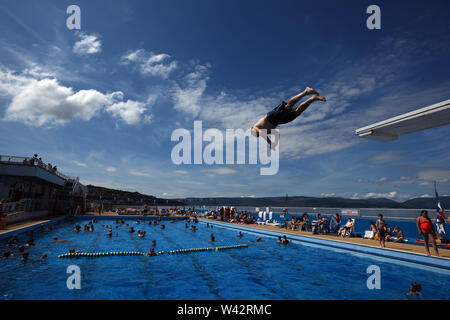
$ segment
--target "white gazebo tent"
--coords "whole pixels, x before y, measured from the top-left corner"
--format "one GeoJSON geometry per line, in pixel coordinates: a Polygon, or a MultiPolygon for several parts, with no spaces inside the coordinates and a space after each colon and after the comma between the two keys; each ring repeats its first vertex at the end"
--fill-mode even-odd
{"type": "Polygon", "coordinates": [[[450,99],[439,103],[419,109],[364,127],[355,130],[355,134],[360,137],[383,141],[388,141],[395,140],[402,135],[419,131],[445,125],[450,124],[450,99]]]}

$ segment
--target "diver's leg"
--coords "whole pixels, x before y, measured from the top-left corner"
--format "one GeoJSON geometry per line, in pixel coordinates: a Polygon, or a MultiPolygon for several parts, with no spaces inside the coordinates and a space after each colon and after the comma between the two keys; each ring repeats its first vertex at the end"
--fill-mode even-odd
{"type": "Polygon", "coordinates": [[[314,95],[303,102],[295,109],[297,116],[301,115],[313,102],[318,100],[326,102],[326,98],[317,94],[316,94],[314,95]]]}
{"type": "Polygon", "coordinates": [[[307,87],[304,91],[293,97],[289,99],[286,106],[290,107],[294,107],[301,99],[307,95],[313,94],[317,94],[319,93],[315,90],[309,87],[307,87]]]}

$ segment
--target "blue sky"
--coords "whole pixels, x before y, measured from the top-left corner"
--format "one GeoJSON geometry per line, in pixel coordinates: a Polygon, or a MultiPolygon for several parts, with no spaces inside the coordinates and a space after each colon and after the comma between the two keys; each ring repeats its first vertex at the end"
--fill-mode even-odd
{"type": "Polygon", "coordinates": [[[46,161],[56,164],[63,173],[79,176],[84,183],[137,191],[162,197],[279,196],[285,195],[334,196],[353,198],[387,197],[398,201],[433,194],[432,181],[438,179],[440,194],[450,194],[450,127],[446,126],[404,136],[395,142],[384,143],[360,139],[353,134],[354,129],[450,98],[450,4],[446,1],[376,1],[381,8],[382,30],[368,30],[366,9],[372,1],[145,1],[42,1],[3,1],[0,5],[0,154],[28,156],[36,152],[46,161]],[[260,165],[173,165],[170,155],[175,143],[169,139],[176,128],[192,130],[194,120],[202,120],[204,129],[247,128],[276,105],[303,90],[308,84],[328,98],[328,103],[315,103],[293,123],[280,127],[280,170],[276,176],[260,176],[260,165]],[[81,8],[81,31],[68,30],[66,8],[75,3],[81,8]]]}

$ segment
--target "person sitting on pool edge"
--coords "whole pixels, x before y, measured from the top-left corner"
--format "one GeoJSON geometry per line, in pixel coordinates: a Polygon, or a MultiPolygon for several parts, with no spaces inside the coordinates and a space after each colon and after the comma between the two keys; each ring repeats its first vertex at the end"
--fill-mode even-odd
{"type": "Polygon", "coordinates": [[[404,240],[404,235],[402,230],[398,227],[400,226],[395,226],[393,232],[393,236],[389,238],[392,239],[393,239],[394,242],[398,242],[403,243],[405,239],[404,240]]]}

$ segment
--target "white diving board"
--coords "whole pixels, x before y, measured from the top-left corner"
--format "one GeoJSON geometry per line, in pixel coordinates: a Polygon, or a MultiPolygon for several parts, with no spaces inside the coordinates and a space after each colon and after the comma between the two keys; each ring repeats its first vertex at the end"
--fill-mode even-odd
{"type": "Polygon", "coordinates": [[[396,140],[401,135],[402,135],[449,124],[450,124],[450,99],[445,101],[413,111],[367,126],[355,130],[355,134],[360,137],[383,141],[387,141],[396,140]]]}

